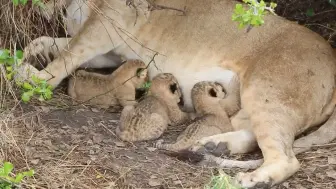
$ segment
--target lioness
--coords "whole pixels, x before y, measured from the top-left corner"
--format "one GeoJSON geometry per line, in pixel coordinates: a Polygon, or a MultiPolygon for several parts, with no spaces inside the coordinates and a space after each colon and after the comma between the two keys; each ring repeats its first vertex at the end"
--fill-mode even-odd
{"type": "Polygon", "coordinates": [[[88,72],[84,70],[79,70],[75,72],[74,76],[69,79],[68,88],[68,94],[73,98],[80,101],[88,102],[91,104],[96,105],[103,108],[107,108],[111,106],[121,105],[123,107],[127,105],[133,105],[137,103],[136,98],[136,90],[143,86],[148,80],[147,70],[145,63],[139,60],[128,60],[117,69],[109,75],[105,75],[93,72],[88,72]]]}
{"type": "MultiPolygon", "coordinates": [[[[239,174],[236,179],[243,187],[250,188],[257,185],[271,186],[283,181],[298,171],[300,165],[293,151],[292,145],[296,136],[312,126],[318,125],[328,119],[333,112],[335,105],[333,94],[335,90],[336,58],[330,46],[322,37],[306,28],[283,18],[269,14],[264,17],[265,24],[259,27],[253,28],[248,32],[244,30],[239,30],[231,18],[236,1],[232,0],[157,0],[155,3],[182,9],[186,5],[186,16],[181,16],[181,12],[170,10],[161,10],[149,11],[147,1],[135,0],[93,0],[87,5],[94,10],[65,50],[43,70],[39,71],[27,64],[22,67],[20,75],[28,78],[30,72],[25,72],[29,69],[40,78],[47,79],[49,84],[56,86],[75,69],[94,57],[113,50],[117,54],[123,55],[129,59],[142,59],[145,63],[154,58],[155,64],[151,64],[149,68],[150,79],[162,72],[172,73],[180,83],[184,98],[185,110],[192,110],[192,106],[190,92],[195,83],[204,80],[220,81],[225,87],[236,72],[239,76],[242,108],[232,120],[233,127],[239,130],[243,129],[252,130],[265,159],[262,166],[252,172],[239,174]],[[250,124],[237,126],[241,117],[247,118],[250,124]]],[[[314,142],[321,144],[328,142],[336,137],[335,132],[314,142]]],[[[335,131],[335,124],[325,124],[320,127],[335,131]]],[[[314,134],[305,139],[310,139],[314,134]]]]}

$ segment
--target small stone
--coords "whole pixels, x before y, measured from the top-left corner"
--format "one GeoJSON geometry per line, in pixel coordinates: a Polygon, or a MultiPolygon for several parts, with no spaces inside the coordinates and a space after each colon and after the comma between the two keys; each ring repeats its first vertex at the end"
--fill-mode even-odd
{"type": "Polygon", "coordinates": [[[157,150],[157,148],[151,147],[147,147],[147,151],[148,150],[151,152],[155,152],[153,151],[157,150]]]}
{"type": "Polygon", "coordinates": [[[46,106],[42,106],[40,107],[41,109],[44,113],[48,113],[50,110],[50,108],[46,106]]]}
{"type": "Polygon", "coordinates": [[[96,143],[101,143],[103,139],[103,136],[101,135],[94,135],[93,138],[93,142],[96,143]]]}
{"type": "Polygon", "coordinates": [[[82,126],[82,129],[86,132],[89,130],[87,126],[82,126]]]}
{"type": "Polygon", "coordinates": [[[336,171],[334,170],[330,170],[326,172],[327,176],[331,178],[336,179],[336,171]]]}
{"type": "Polygon", "coordinates": [[[94,150],[90,150],[89,153],[91,155],[93,155],[95,153],[94,150]]]}
{"type": "Polygon", "coordinates": [[[100,111],[96,108],[91,108],[91,111],[97,113],[100,111]]]}
{"type": "Polygon", "coordinates": [[[334,157],[330,157],[329,155],[328,160],[328,164],[332,164],[336,165],[336,158],[334,157]]]}
{"type": "Polygon", "coordinates": [[[125,147],[125,144],[123,142],[119,142],[117,141],[115,142],[114,142],[117,147],[125,147]]]}
{"type": "Polygon", "coordinates": [[[154,178],[150,178],[152,179],[149,179],[148,183],[150,187],[151,186],[153,187],[160,186],[162,182],[158,179],[154,178]]]}
{"type": "Polygon", "coordinates": [[[181,180],[177,180],[172,182],[174,183],[172,184],[177,185],[182,185],[182,184],[181,180]]]}
{"type": "Polygon", "coordinates": [[[35,165],[37,165],[38,164],[40,160],[38,159],[33,159],[35,160],[31,160],[31,163],[35,165]]]}

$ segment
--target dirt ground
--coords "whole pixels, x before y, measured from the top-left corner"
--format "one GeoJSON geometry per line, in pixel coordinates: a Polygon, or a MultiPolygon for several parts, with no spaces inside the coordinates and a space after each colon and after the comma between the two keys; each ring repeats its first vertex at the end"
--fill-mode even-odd
{"type": "MultiPolygon", "coordinates": [[[[1,99],[0,128],[0,160],[10,160],[15,166],[15,172],[33,168],[36,172],[34,177],[27,179],[24,183],[24,188],[114,188],[118,189],[131,188],[203,188],[204,184],[210,181],[211,174],[216,174],[216,168],[191,164],[183,162],[159,152],[153,147],[152,142],[130,143],[124,143],[115,136],[115,130],[119,118],[119,114],[84,105],[76,106],[71,106],[71,100],[65,95],[62,89],[57,90],[53,100],[44,103],[36,102],[28,104],[18,103],[12,95],[8,94],[12,90],[4,90],[3,83],[0,92],[1,99]]],[[[297,156],[302,165],[300,171],[286,181],[275,188],[288,189],[336,189],[336,140],[330,144],[321,146],[297,156]]],[[[336,8],[329,4],[327,0],[278,0],[277,14],[291,20],[297,21],[323,36],[332,46],[336,48],[336,8]],[[307,16],[307,9],[313,9],[313,16],[307,16]]],[[[162,138],[172,141],[184,128],[169,128],[162,138]]],[[[236,169],[223,170],[232,176],[240,170],[236,169]]],[[[256,153],[248,158],[260,158],[260,151],[256,153]]],[[[243,156],[236,156],[235,159],[247,158],[243,156]]]]}
{"type": "MultiPolygon", "coordinates": [[[[124,143],[115,136],[115,129],[118,122],[119,114],[83,105],[76,107],[70,107],[70,99],[58,92],[52,101],[42,104],[13,104],[14,101],[6,105],[13,108],[1,114],[0,130],[1,134],[0,140],[1,148],[0,159],[10,160],[15,166],[17,171],[24,171],[32,167],[36,173],[34,177],[26,180],[24,184],[25,188],[113,188],[119,189],[130,188],[203,188],[210,180],[211,175],[217,172],[215,167],[196,165],[180,161],[157,151],[153,146],[152,142],[124,143]]],[[[328,189],[334,189],[336,185],[336,140],[333,143],[319,147],[303,154],[299,155],[299,160],[302,164],[301,170],[285,182],[274,188],[289,189],[319,188],[328,189]]],[[[167,140],[173,140],[184,128],[172,127],[162,137],[167,140]]],[[[225,169],[224,171],[232,176],[239,170],[235,169],[225,169]]],[[[247,158],[260,158],[260,151],[247,158]]],[[[231,158],[239,159],[245,158],[236,156],[231,158]]]]}

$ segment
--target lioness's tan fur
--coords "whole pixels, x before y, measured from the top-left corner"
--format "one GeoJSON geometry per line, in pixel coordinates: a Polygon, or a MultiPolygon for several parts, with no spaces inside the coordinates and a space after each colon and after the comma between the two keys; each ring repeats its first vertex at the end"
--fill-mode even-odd
{"type": "MultiPolygon", "coordinates": [[[[203,80],[221,81],[225,87],[236,72],[239,76],[241,85],[241,102],[242,108],[232,120],[232,124],[235,130],[247,129],[252,130],[263,153],[264,161],[261,167],[250,173],[240,173],[235,180],[244,187],[249,188],[262,185],[269,186],[282,182],[296,172],[301,167],[292,149],[294,137],[311,127],[320,124],[329,118],[336,104],[332,99],[335,88],[335,65],[336,59],[330,46],[322,37],[306,28],[283,18],[269,14],[264,17],[265,23],[259,27],[252,28],[248,33],[244,30],[239,30],[236,23],[230,19],[237,1],[231,0],[157,0],[156,3],[183,9],[186,5],[186,16],[181,16],[179,12],[163,10],[150,12],[146,9],[148,5],[146,1],[134,0],[137,9],[125,5],[126,1],[120,0],[92,0],[94,10],[83,27],[71,41],[68,47],[42,71],[38,71],[26,64],[22,68],[21,75],[26,74],[25,70],[29,69],[40,78],[47,79],[51,85],[56,86],[66,77],[78,67],[98,55],[113,51],[128,58],[139,58],[147,62],[152,59],[155,53],[160,53],[155,58],[155,63],[149,67],[150,79],[162,72],[172,73],[179,82],[183,93],[186,110],[192,110],[191,95],[191,90],[194,84],[203,80]],[[245,117],[248,121],[240,121],[240,117],[245,117]],[[237,125],[234,123],[250,123],[237,125]]],[[[329,139],[336,138],[335,134],[329,136],[329,139]]],[[[331,126],[327,124],[323,128],[331,126]]]]}
{"type": "Polygon", "coordinates": [[[123,64],[111,74],[105,75],[93,72],[88,72],[84,70],[76,71],[74,76],[69,79],[68,90],[68,94],[73,98],[79,101],[83,102],[87,102],[91,104],[105,108],[118,105],[124,106],[129,105],[133,105],[137,103],[136,98],[136,90],[144,85],[148,80],[147,70],[145,63],[139,60],[129,60],[123,64]]]}
{"type": "Polygon", "coordinates": [[[178,104],[181,99],[181,92],[178,83],[172,74],[166,73],[162,73],[153,78],[149,93],[144,99],[134,106],[126,106],[121,113],[120,124],[116,129],[116,133],[119,138],[125,141],[131,142],[158,139],[166,129],[168,125],[177,125],[185,122],[190,119],[189,114],[181,111],[178,104]]]}
{"type": "Polygon", "coordinates": [[[229,116],[235,113],[239,108],[239,82],[233,83],[225,90],[223,86],[215,82],[204,81],[196,83],[191,92],[193,104],[195,108],[197,115],[199,115],[177,138],[176,142],[163,144],[161,139],[155,144],[156,148],[174,151],[178,151],[185,150],[194,144],[195,141],[200,139],[204,137],[215,135],[219,133],[229,132],[233,130],[233,128],[230,121],[229,116]],[[227,96],[225,91],[229,91],[228,96],[227,96]],[[225,104],[222,108],[221,104],[225,104]],[[223,103],[219,102],[224,101],[223,103]]]}

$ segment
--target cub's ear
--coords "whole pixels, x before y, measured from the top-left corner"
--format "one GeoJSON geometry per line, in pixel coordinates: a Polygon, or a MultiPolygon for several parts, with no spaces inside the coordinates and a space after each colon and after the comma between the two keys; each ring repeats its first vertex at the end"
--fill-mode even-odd
{"type": "Polygon", "coordinates": [[[213,89],[215,88],[211,88],[209,91],[209,95],[212,97],[217,97],[217,92],[213,89]]]}
{"type": "Polygon", "coordinates": [[[226,90],[225,89],[222,84],[221,84],[218,82],[214,82],[215,84],[218,88],[216,89],[221,89],[223,93],[227,94],[226,90]]]}
{"type": "Polygon", "coordinates": [[[145,68],[138,68],[136,74],[138,78],[143,79],[147,77],[147,69],[145,68]]]}

